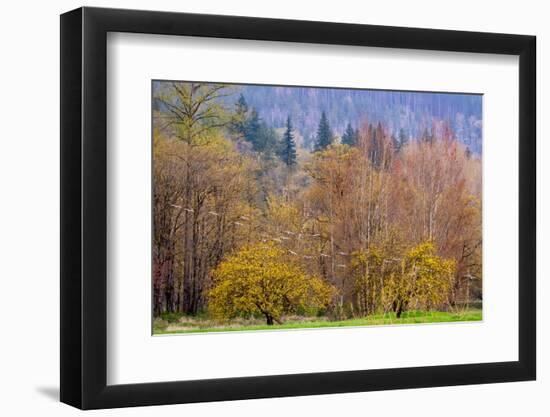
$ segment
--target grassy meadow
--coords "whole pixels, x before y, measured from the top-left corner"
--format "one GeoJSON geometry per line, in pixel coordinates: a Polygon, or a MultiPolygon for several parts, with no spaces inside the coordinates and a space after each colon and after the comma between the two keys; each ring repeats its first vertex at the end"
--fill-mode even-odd
{"type": "Polygon", "coordinates": [[[482,321],[482,309],[469,309],[454,312],[426,311],[407,311],[397,320],[395,313],[391,312],[384,314],[375,314],[360,318],[332,321],[325,317],[314,317],[288,316],[283,323],[278,325],[266,325],[263,319],[249,319],[233,320],[231,324],[225,324],[206,318],[188,316],[176,313],[166,314],[154,319],[153,330],[154,335],[218,332],[265,330],[309,329],[318,328],[333,328],[355,326],[369,326],[384,325],[437,323],[482,321]]]}

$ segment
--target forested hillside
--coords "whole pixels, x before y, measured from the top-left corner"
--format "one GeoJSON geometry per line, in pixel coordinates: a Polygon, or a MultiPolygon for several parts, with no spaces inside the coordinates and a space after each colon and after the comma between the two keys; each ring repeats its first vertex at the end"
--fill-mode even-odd
{"type": "Polygon", "coordinates": [[[243,86],[241,90],[250,106],[256,109],[268,124],[275,127],[283,127],[288,114],[292,114],[296,128],[305,139],[300,145],[311,148],[313,146],[318,122],[322,112],[326,112],[329,122],[337,135],[342,135],[348,123],[357,128],[365,119],[383,123],[390,134],[397,135],[400,129],[404,130],[406,135],[413,138],[420,137],[425,129],[430,130],[435,122],[446,122],[455,133],[457,139],[468,147],[473,153],[482,154],[482,101],[480,95],[448,94],[420,94],[405,92],[321,88],[315,89],[307,88],[259,86],[243,86]]]}
{"type": "Polygon", "coordinates": [[[181,82],[155,82],[153,86],[153,230],[153,308],[156,332],[257,328],[262,323],[267,326],[320,327],[334,325],[379,324],[394,320],[404,322],[480,320],[481,310],[469,311],[472,302],[480,303],[482,284],[481,177],[480,137],[468,134],[468,141],[459,138],[459,132],[481,132],[481,97],[408,93],[243,86],[181,82]],[[456,126],[457,114],[469,120],[467,129],[456,126]],[[454,114],[454,123],[439,116],[454,114]],[[480,147],[470,150],[474,136],[480,147]]]}

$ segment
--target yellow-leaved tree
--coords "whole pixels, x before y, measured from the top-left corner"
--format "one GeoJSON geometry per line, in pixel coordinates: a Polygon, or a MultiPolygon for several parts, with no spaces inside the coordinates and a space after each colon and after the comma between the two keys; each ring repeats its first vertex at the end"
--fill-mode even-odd
{"type": "Polygon", "coordinates": [[[218,319],[224,320],[243,315],[260,314],[264,316],[267,324],[282,323],[282,315],[291,313],[301,308],[326,308],[330,303],[335,292],[334,288],[317,277],[309,276],[288,256],[285,250],[271,243],[257,243],[243,248],[238,252],[222,261],[213,272],[213,287],[208,294],[208,304],[210,313],[218,319]]]}
{"type": "Polygon", "coordinates": [[[403,313],[411,304],[420,305],[427,309],[442,303],[447,296],[456,268],[456,262],[451,259],[445,259],[438,256],[433,243],[425,242],[414,247],[408,251],[402,261],[401,268],[401,273],[392,273],[386,281],[384,288],[384,298],[391,304],[391,308],[396,314],[399,319],[403,313]]]}

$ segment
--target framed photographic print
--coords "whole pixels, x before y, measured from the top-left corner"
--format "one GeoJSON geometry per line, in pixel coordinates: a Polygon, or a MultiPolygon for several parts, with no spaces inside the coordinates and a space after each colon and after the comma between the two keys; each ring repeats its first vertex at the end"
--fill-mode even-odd
{"type": "Polygon", "coordinates": [[[61,15],[61,401],[85,409],[533,380],[536,374],[535,259],[535,38],[530,36],[128,10],[82,8],[61,15]]]}

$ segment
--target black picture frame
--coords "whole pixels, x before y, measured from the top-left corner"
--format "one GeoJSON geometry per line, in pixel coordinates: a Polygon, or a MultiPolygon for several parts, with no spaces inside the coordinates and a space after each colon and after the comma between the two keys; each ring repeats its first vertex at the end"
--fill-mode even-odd
{"type": "Polygon", "coordinates": [[[82,409],[90,409],[322,394],[532,380],[536,379],[536,111],[536,38],[532,36],[273,19],[94,8],[84,7],[61,15],[61,348],[61,401],[82,409]],[[519,361],[505,362],[265,376],[107,386],[107,121],[106,100],[107,94],[106,49],[108,32],[119,32],[327,44],[516,55],[519,59],[519,295],[519,361]]]}

